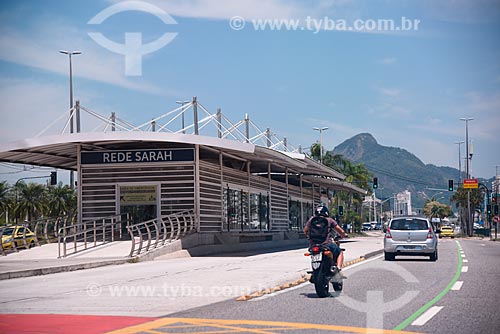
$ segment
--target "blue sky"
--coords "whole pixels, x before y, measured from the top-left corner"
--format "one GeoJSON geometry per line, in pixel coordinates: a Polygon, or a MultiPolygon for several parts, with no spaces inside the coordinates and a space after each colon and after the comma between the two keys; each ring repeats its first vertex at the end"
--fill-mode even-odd
{"type": "MultiPolygon", "coordinates": [[[[243,118],[245,113],[262,128],[270,127],[280,137],[285,136],[295,146],[307,147],[318,139],[318,132],[311,127],[328,126],[330,130],[323,132],[323,145],[329,150],[357,133],[370,132],[382,145],[401,147],[415,154],[425,163],[456,167],[458,163],[458,149],[454,142],[465,139],[465,126],[459,117],[474,117],[468,132],[474,144],[472,171],[475,176],[492,177],[500,160],[498,141],[500,128],[500,1],[435,0],[376,0],[372,1],[338,0],[300,1],[200,0],[152,1],[148,3],[171,15],[177,23],[166,25],[154,14],[137,11],[126,11],[110,17],[100,25],[89,25],[88,21],[103,10],[122,1],[43,1],[3,0],[0,4],[0,143],[34,136],[68,110],[68,59],[57,50],[81,50],[82,54],[73,57],[74,95],[86,107],[107,116],[112,112],[135,124],[145,122],[176,107],[175,101],[195,97],[212,112],[221,107],[226,116],[235,122],[243,118]],[[398,24],[402,17],[420,20],[419,29],[410,31],[309,31],[305,29],[293,31],[255,31],[251,20],[272,18],[300,20],[302,28],[307,17],[316,19],[353,20],[394,19],[398,24]],[[142,58],[142,76],[126,76],[123,56],[103,48],[88,36],[88,32],[100,32],[115,43],[124,43],[125,32],[140,32],[144,43],[152,42],[167,32],[178,33],[173,42],[142,58]],[[246,18],[245,28],[238,31],[231,29],[229,22],[234,15],[246,18]]],[[[10,166],[0,165],[0,179],[13,182],[20,177],[43,174],[20,172],[10,166]]],[[[56,133],[61,129],[53,128],[46,133],[56,133]]]]}

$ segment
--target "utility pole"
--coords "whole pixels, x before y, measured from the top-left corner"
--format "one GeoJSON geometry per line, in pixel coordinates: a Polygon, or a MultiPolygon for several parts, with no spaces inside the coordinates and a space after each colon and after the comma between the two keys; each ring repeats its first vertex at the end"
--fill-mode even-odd
{"type": "MultiPolygon", "coordinates": [[[[60,53],[68,55],[69,59],[69,64],[70,86],[70,133],[73,133],[74,129],[73,122],[73,98],[72,79],[72,55],[78,55],[82,53],[79,51],[71,51],[71,52],[64,50],[59,50],[60,53]]],[[[71,189],[74,189],[74,171],[70,171],[70,185],[71,189]]]]}
{"type": "Polygon", "coordinates": [[[323,154],[322,137],[322,132],[329,129],[327,128],[329,127],[325,127],[317,128],[319,127],[314,127],[313,130],[319,131],[320,135],[320,163],[322,163],[323,154]]]}
{"type": "MultiPolygon", "coordinates": [[[[470,177],[469,158],[470,160],[469,153],[469,149],[468,128],[468,122],[474,119],[472,118],[461,118],[459,119],[466,122],[466,138],[465,142],[466,148],[466,178],[469,179],[470,177]]],[[[467,221],[468,235],[470,238],[473,234],[473,222],[471,218],[470,201],[470,189],[468,189],[467,196],[467,221]]]]}

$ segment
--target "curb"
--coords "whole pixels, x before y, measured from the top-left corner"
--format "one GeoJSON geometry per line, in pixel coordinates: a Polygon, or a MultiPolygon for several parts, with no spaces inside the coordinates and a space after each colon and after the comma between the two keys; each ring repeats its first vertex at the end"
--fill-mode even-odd
{"type": "Polygon", "coordinates": [[[128,259],[113,260],[90,263],[85,263],[44,268],[30,269],[16,271],[10,272],[0,273],[0,280],[28,277],[35,276],[45,275],[57,273],[74,271],[78,270],[89,269],[111,265],[118,265],[126,263],[130,263],[132,259],[128,259]]]}
{"type": "MultiPolygon", "coordinates": [[[[236,301],[248,301],[248,300],[264,296],[264,295],[269,294],[287,289],[305,283],[309,281],[310,275],[302,274],[302,277],[300,279],[287,283],[282,284],[274,287],[263,290],[257,291],[250,294],[244,295],[237,298],[236,301]]],[[[351,266],[357,263],[362,262],[369,258],[373,257],[379,254],[383,253],[383,249],[371,252],[352,260],[344,262],[344,268],[351,266]]]]}

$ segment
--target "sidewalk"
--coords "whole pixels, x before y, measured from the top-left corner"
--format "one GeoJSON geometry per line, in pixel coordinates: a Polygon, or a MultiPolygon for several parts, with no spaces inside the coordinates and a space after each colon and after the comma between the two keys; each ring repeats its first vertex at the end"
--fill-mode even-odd
{"type": "MultiPolygon", "coordinates": [[[[304,248],[251,255],[239,253],[200,257],[166,258],[136,263],[129,263],[117,266],[109,266],[88,270],[82,270],[77,273],[64,273],[39,277],[30,277],[0,281],[0,303],[6,307],[2,313],[76,314],[158,317],[230,299],[236,299],[244,295],[271,288],[300,279],[310,268],[310,258],[303,255],[307,248],[307,244],[304,248]],[[23,289],[16,288],[21,284],[23,289]]],[[[383,236],[376,236],[350,239],[343,243],[346,262],[382,250],[383,236]]],[[[42,261],[38,263],[39,269],[48,262],[42,261]]],[[[181,251],[185,256],[189,256],[186,251],[181,251]]]]}
{"type": "Polygon", "coordinates": [[[130,241],[124,242],[115,242],[102,246],[97,249],[85,251],[66,258],[57,258],[58,254],[58,244],[48,244],[28,250],[21,249],[18,253],[13,253],[6,256],[0,256],[0,280],[41,275],[72,271],[77,270],[94,268],[102,266],[122,264],[130,261],[130,259],[122,255],[127,254],[130,249],[130,241]]]}
{"type": "MultiPolygon", "coordinates": [[[[66,258],[57,258],[58,251],[57,244],[49,244],[26,251],[26,250],[0,257],[0,280],[49,274],[101,267],[102,266],[115,265],[134,262],[134,259],[124,256],[130,248],[130,241],[121,241],[108,244],[97,249],[83,252],[66,258]]],[[[372,252],[383,248],[382,239],[376,237],[353,238],[344,241],[342,247],[346,248],[345,261],[353,260],[372,252]]],[[[285,251],[279,260],[280,265],[273,264],[268,268],[264,268],[268,272],[273,271],[275,266],[280,273],[283,268],[294,268],[297,263],[302,263],[301,268],[296,268],[295,272],[308,270],[309,258],[298,256],[305,252],[303,248],[299,250],[285,251]],[[303,261],[297,261],[298,257],[303,261]]],[[[254,251],[225,254],[221,254],[213,257],[238,257],[245,258],[252,257],[264,259],[271,257],[273,253],[264,252],[260,254],[254,251]]],[[[167,260],[171,261],[178,257],[190,257],[186,250],[157,257],[155,261],[167,260]]]]}

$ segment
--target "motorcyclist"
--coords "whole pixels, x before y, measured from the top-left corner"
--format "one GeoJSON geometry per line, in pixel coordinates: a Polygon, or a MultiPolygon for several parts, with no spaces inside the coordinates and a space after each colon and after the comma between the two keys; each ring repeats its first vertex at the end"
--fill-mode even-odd
{"type": "Polygon", "coordinates": [[[304,232],[310,242],[310,247],[317,243],[313,241],[309,238],[309,234],[311,222],[315,217],[323,217],[327,219],[329,227],[329,232],[324,241],[320,244],[327,246],[330,250],[336,260],[336,265],[339,271],[343,268],[344,256],[342,249],[333,241],[332,232],[334,231],[338,233],[342,238],[346,238],[348,236],[341,227],[337,223],[333,218],[329,217],[329,211],[327,207],[323,205],[319,205],[315,210],[314,215],[310,217],[306,224],[304,228],[304,232]]]}

